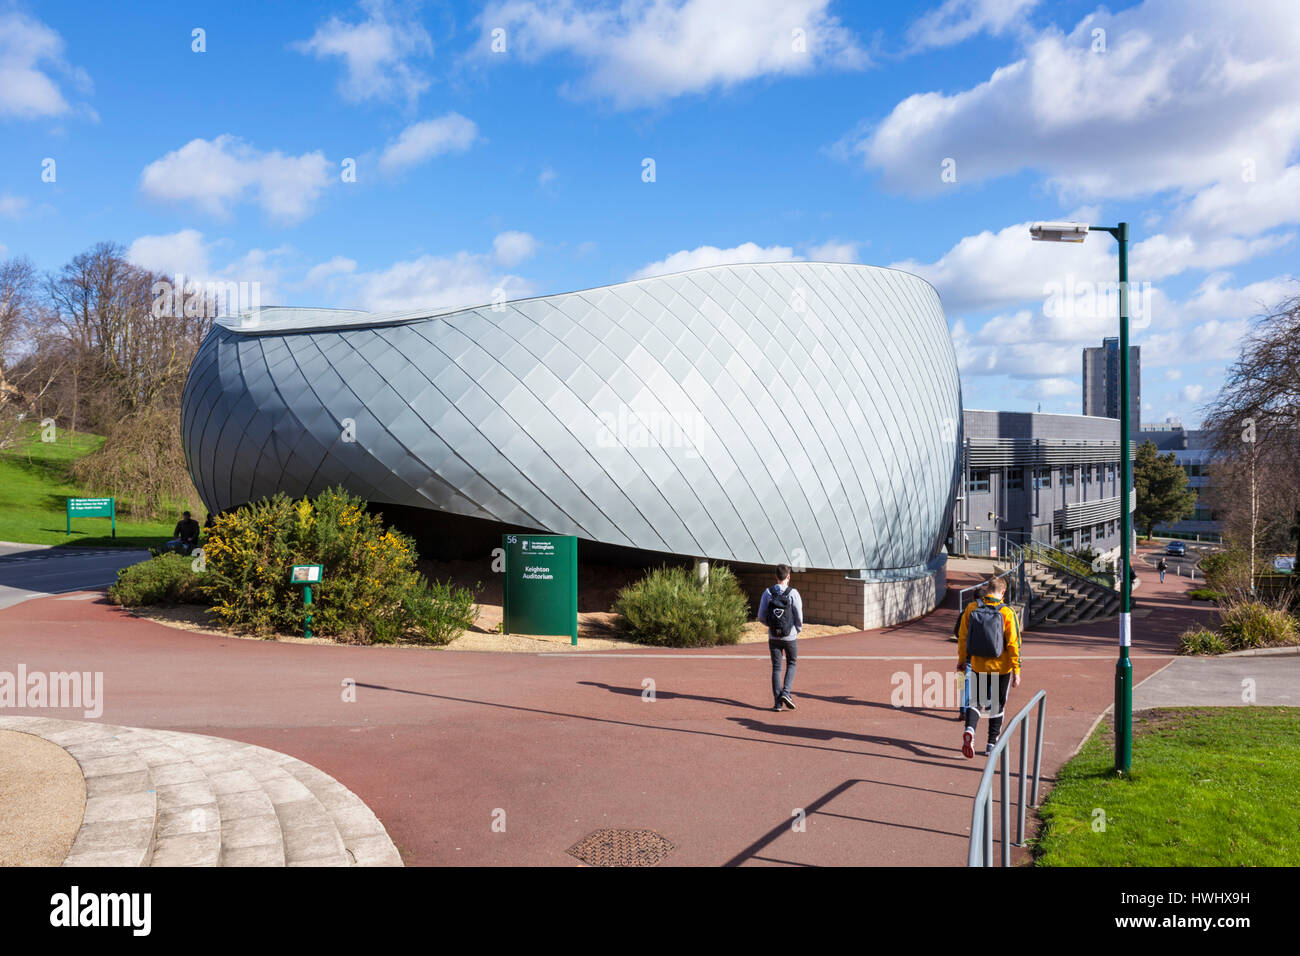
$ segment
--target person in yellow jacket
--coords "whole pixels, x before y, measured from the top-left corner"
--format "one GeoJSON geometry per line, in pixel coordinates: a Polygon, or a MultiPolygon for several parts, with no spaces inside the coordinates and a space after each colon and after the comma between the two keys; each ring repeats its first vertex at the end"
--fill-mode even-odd
{"type": "Polygon", "coordinates": [[[1010,688],[1020,684],[1020,630],[1015,611],[1004,603],[1007,585],[1005,578],[998,577],[989,582],[981,599],[971,603],[963,610],[958,629],[958,653],[957,670],[962,673],[969,667],[972,672],[972,690],[969,705],[966,709],[962,746],[963,757],[974,757],[973,741],[982,706],[990,709],[986,756],[991,754],[999,738],[1010,688]],[[1001,627],[1001,653],[995,656],[981,656],[977,651],[989,648],[991,642],[996,642],[996,632],[999,622],[1001,627]],[[977,652],[968,654],[968,647],[977,652]]]}

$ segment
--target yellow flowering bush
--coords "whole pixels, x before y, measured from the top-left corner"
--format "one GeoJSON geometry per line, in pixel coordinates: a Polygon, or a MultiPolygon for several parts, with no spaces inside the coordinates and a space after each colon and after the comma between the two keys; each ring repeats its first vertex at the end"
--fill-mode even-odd
{"type": "Polygon", "coordinates": [[[205,561],[204,587],[220,620],[236,631],[266,634],[303,630],[303,586],[289,583],[292,565],[322,564],[322,582],[313,586],[312,633],[366,644],[404,639],[446,643],[472,624],[477,614],[472,592],[449,585],[428,585],[416,569],[417,550],[403,534],[385,527],[379,517],[366,511],[365,502],[340,488],[323,491],[315,500],[294,501],[281,493],[216,517],[204,544],[205,561]]]}

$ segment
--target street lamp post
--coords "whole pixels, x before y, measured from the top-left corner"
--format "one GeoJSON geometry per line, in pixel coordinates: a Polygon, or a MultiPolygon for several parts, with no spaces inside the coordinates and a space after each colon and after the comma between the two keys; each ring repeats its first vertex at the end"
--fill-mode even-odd
{"type": "Polygon", "coordinates": [[[1122,221],[1116,227],[1103,227],[1071,222],[1035,222],[1030,227],[1031,238],[1042,241],[1082,242],[1090,231],[1108,232],[1117,240],[1119,255],[1119,335],[1121,454],[1121,602],[1119,624],[1119,655],[1116,665],[1115,688],[1115,771],[1127,774],[1131,768],[1132,744],[1132,698],[1133,680],[1130,656],[1132,587],[1130,502],[1132,483],[1130,447],[1130,411],[1128,293],[1128,224],[1122,221]]]}

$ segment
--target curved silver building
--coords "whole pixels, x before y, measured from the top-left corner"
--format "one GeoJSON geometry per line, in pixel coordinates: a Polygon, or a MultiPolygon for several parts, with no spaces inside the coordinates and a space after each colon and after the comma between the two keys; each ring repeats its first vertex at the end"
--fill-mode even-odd
{"type": "MultiPolygon", "coordinates": [[[[339,483],[368,500],[643,551],[765,565],[781,562],[826,572],[827,593],[863,591],[863,626],[927,612],[942,595],[942,550],[958,478],[962,412],[957,362],[936,291],[913,274],[867,266],[816,262],[719,266],[577,292],[442,312],[373,313],[275,308],[218,323],[195,356],[183,399],[182,437],[191,474],[206,505],[215,512],[281,491],[300,497],[339,483]]],[[[809,600],[815,580],[796,581],[809,600]]]]}

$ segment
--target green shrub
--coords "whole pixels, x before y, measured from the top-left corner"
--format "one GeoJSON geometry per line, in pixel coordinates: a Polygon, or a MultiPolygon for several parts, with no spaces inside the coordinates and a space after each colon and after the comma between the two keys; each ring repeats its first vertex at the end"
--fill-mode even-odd
{"type": "Polygon", "coordinates": [[[1233,548],[1209,554],[1200,559],[1199,566],[1207,585],[1211,589],[1233,595],[1249,595],[1251,583],[1250,568],[1250,557],[1247,551],[1233,548]]]}
{"type": "Polygon", "coordinates": [[[1214,602],[1219,602],[1225,600],[1228,596],[1223,592],[1208,588],[1197,588],[1189,591],[1188,596],[1194,600],[1214,602]]]}
{"type": "Polygon", "coordinates": [[[389,643],[405,638],[445,644],[474,620],[473,592],[448,585],[427,585],[416,569],[416,548],[406,536],[384,527],[380,518],[365,511],[365,502],[340,488],[324,491],[314,500],[294,501],[281,494],[217,516],[204,544],[206,571],[202,574],[204,588],[222,622],[236,631],[265,634],[301,631],[303,623],[302,587],[289,582],[290,567],[299,564],[322,564],[322,583],[313,586],[313,633],[342,640],[389,643]]]}
{"type": "Polygon", "coordinates": [[[1206,628],[1185,630],[1179,637],[1179,653],[1190,655],[1214,655],[1227,653],[1230,649],[1225,640],[1217,633],[1206,628]]]}
{"type": "Polygon", "coordinates": [[[109,588],[108,599],[111,604],[128,607],[157,604],[162,602],[207,604],[201,584],[201,577],[193,568],[193,559],[178,554],[166,553],[120,570],[116,582],[109,588]]]}
{"type": "Polygon", "coordinates": [[[650,645],[674,647],[698,647],[737,643],[749,616],[748,602],[733,572],[725,566],[714,566],[710,571],[708,585],[701,585],[693,571],[682,567],[663,567],[650,571],[646,576],[621,590],[612,610],[620,616],[619,628],[633,640],[650,645]]]}
{"type": "Polygon", "coordinates": [[[474,601],[474,592],[451,582],[434,581],[430,583],[421,578],[413,582],[409,591],[401,597],[400,602],[404,613],[397,618],[380,617],[378,626],[374,628],[371,638],[375,643],[391,643],[403,637],[416,643],[425,643],[442,646],[449,643],[473,626],[480,612],[474,601]]]}
{"type": "Polygon", "coordinates": [[[1231,604],[1221,612],[1220,633],[1231,650],[1292,645],[1300,643],[1300,636],[1295,618],[1285,610],[1257,601],[1244,601],[1231,604]]]}

